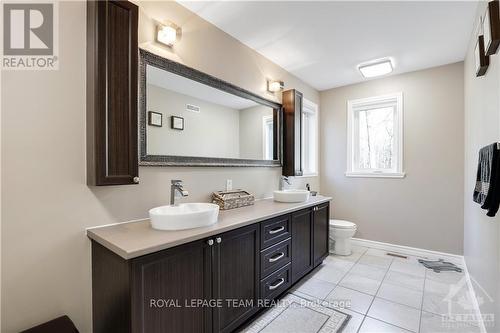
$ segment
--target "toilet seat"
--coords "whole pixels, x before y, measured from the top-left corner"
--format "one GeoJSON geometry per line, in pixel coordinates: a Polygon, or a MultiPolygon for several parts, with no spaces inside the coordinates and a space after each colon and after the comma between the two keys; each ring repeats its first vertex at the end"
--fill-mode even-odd
{"type": "Polygon", "coordinates": [[[341,229],[354,229],[356,228],[356,224],[348,221],[343,220],[339,220],[331,219],[329,223],[330,227],[341,229]]]}

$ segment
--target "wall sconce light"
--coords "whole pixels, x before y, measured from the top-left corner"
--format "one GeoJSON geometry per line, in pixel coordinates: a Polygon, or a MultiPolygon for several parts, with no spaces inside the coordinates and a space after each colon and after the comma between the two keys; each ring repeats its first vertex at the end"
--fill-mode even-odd
{"type": "Polygon", "coordinates": [[[166,25],[160,23],[157,27],[157,41],[161,43],[170,47],[172,47],[180,35],[181,31],[181,29],[175,25],[171,23],[166,25]]]}
{"type": "Polygon", "coordinates": [[[268,80],[267,83],[267,90],[272,93],[279,92],[277,91],[282,91],[284,88],[284,82],[282,81],[278,81],[268,80]]]}

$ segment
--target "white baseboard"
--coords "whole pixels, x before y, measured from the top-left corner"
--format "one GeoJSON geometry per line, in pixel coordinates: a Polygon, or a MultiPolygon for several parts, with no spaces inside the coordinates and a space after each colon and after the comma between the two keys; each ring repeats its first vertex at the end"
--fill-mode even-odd
{"type": "Polygon", "coordinates": [[[448,259],[458,261],[464,264],[464,260],[463,256],[454,254],[424,249],[393,244],[364,239],[356,238],[352,238],[352,244],[367,247],[379,249],[387,251],[397,252],[406,254],[411,255],[420,256],[423,254],[432,257],[439,257],[444,259],[448,259]]]}

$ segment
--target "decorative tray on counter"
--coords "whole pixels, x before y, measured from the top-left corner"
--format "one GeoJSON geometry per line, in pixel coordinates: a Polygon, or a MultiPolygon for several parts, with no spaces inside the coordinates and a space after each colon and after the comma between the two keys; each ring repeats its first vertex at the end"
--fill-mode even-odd
{"type": "Polygon", "coordinates": [[[212,202],[218,205],[221,210],[227,210],[246,206],[253,205],[255,201],[254,196],[248,192],[243,190],[235,190],[231,191],[221,191],[213,192],[212,198],[212,202]]]}

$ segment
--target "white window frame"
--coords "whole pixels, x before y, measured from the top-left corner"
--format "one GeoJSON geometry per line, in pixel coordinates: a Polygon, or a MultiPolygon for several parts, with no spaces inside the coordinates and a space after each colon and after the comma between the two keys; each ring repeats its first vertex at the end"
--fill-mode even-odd
{"type": "Polygon", "coordinates": [[[273,120],[273,116],[271,115],[269,116],[263,116],[262,121],[262,141],[263,151],[262,149],[263,155],[263,159],[267,161],[268,153],[270,153],[271,157],[271,161],[273,158],[272,159],[273,152],[268,151],[268,146],[267,127],[268,127],[270,123],[272,126],[273,120]]]}
{"type": "MultiPolygon", "coordinates": [[[[301,131],[304,133],[304,129],[305,121],[303,121],[304,117],[304,110],[306,109],[310,110],[309,113],[314,113],[315,117],[314,131],[315,133],[314,137],[315,143],[315,168],[314,172],[306,173],[304,169],[303,175],[298,177],[314,177],[318,176],[319,172],[319,108],[317,104],[307,99],[303,98],[302,105],[303,110],[301,115],[302,119],[301,123],[302,125],[301,131]]],[[[305,137],[303,134],[301,138],[302,153],[301,159],[302,167],[306,166],[305,165],[305,137]]]]}
{"type": "Polygon", "coordinates": [[[348,100],[347,105],[347,170],[345,174],[348,177],[404,178],[405,174],[403,170],[403,148],[404,144],[403,137],[403,92],[399,92],[390,94],[354,100],[348,100]],[[353,167],[359,164],[356,163],[356,153],[357,149],[354,145],[357,143],[356,118],[356,112],[369,109],[386,107],[389,106],[395,106],[394,128],[395,136],[395,150],[396,154],[395,163],[395,168],[390,170],[379,169],[361,170],[357,170],[353,167]]]}

